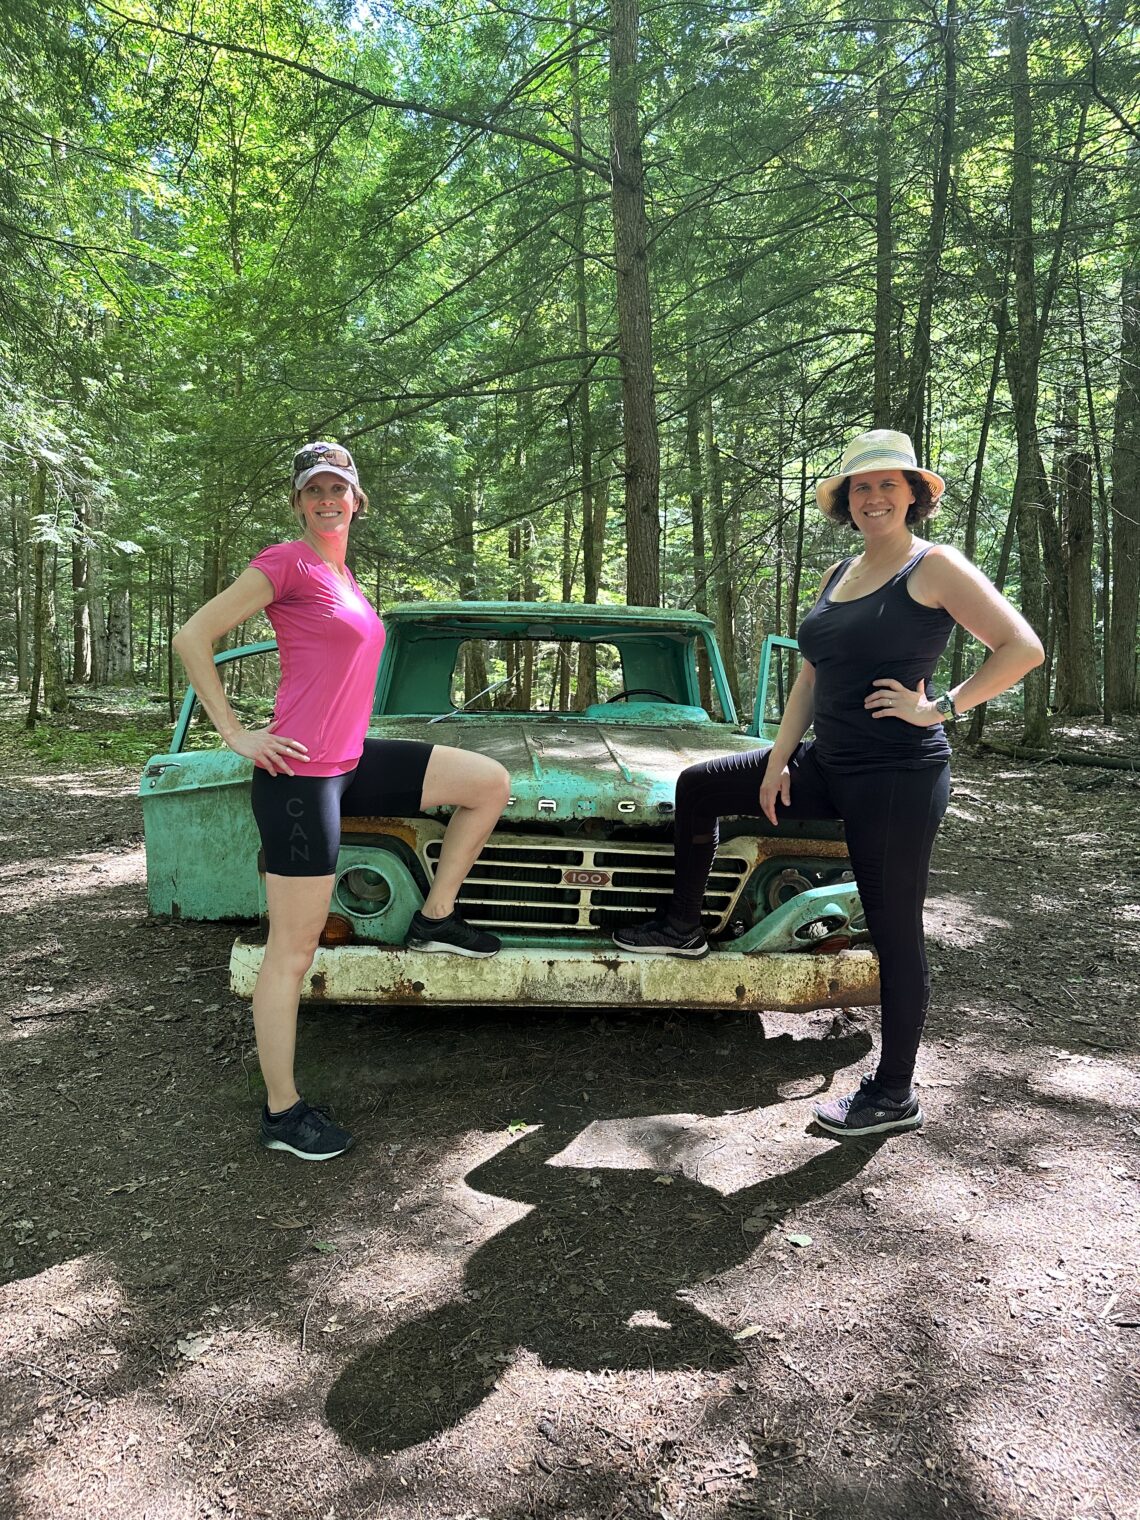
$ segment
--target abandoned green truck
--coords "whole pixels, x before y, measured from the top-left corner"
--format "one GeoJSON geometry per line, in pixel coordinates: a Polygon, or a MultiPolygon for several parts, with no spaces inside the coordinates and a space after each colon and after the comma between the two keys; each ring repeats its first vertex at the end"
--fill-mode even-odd
{"type": "MultiPolygon", "coordinates": [[[[704,922],[714,948],[702,961],[624,953],[611,942],[614,927],[647,917],[666,898],[672,870],[672,821],[676,776],[691,763],[757,744],[774,732],[764,720],[767,686],[791,641],[770,639],[765,646],[753,722],[742,731],[710,620],[698,613],[619,606],[466,602],[397,605],[385,613],[387,640],[378,675],[370,735],[437,742],[487,754],[502,762],[513,778],[508,808],[460,892],[459,906],[466,919],[501,936],[503,951],[486,961],[409,951],[401,945],[412,914],[423,902],[436,866],[445,820],[439,813],[345,819],[327,930],[305,981],[303,997],[312,1001],[389,1004],[698,1007],[787,1010],[864,1005],[878,1001],[878,971],[838,823],[788,823],[774,831],[761,819],[726,819],[704,903],[704,922]],[[569,711],[569,675],[581,658],[594,665],[598,701],[569,711]]],[[[168,753],[153,756],[141,778],[151,912],[176,918],[250,921],[232,947],[230,984],[238,995],[250,997],[264,948],[264,882],[248,795],[251,764],[223,747],[188,748],[196,696],[189,690],[168,753]]],[[[276,659],[272,642],[219,654],[217,662],[276,659]]]]}

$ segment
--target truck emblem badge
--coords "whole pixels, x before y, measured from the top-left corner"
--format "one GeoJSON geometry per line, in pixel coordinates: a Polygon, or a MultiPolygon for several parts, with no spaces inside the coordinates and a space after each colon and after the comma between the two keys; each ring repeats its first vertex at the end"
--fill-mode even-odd
{"type": "Polygon", "coordinates": [[[558,804],[556,799],[540,798],[537,805],[539,812],[556,812],[558,804]]]}
{"type": "Polygon", "coordinates": [[[617,804],[617,812],[626,814],[635,812],[637,805],[635,801],[629,800],[620,800],[617,804]]]}
{"type": "Polygon", "coordinates": [[[610,873],[598,870],[569,869],[563,872],[562,880],[564,885],[576,887],[589,888],[607,887],[611,880],[610,873]]]}

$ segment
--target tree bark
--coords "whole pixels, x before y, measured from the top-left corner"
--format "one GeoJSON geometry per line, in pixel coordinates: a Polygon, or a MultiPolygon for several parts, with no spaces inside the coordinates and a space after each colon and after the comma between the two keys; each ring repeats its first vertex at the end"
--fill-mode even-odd
{"type": "Polygon", "coordinates": [[[44,708],[52,712],[66,711],[68,702],[56,641],[57,633],[54,579],[55,555],[49,557],[48,546],[43,535],[43,526],[46,513],[46,473],[42,465],[35,465],[32,487],[31,514],[34,537],[33,550],[34,598],[33,619],[34,627],[32,673],[26,727],[32,730],[38,720],[41,685],[44,708]]]}
{"type": "Polygon", "coordinates": [[[612,197],[618,336],[622,389],[627,559],[627,601],[633,605],[660,605],[660,537],[659,492],[660,463],[652,351],[651,308],[648,272],[648,237],[639,108],[638,44],[639,0],[610,0],[610,109],[612,197]]]}
{"type": "MultiPolygon", "coordinates": [[[[1124,272],[1121,297],[1122,329],[1119,379],[1115,410],[1111,469],[1112,479],[1112,588],[1110,600],[1110,628],[1106,643],[1105,706],[1114,715],[1134,715],[1140,708],[1137,674],[1137,621],[1140,608],[1140,259],[1124,272]]],[[[1137,150],[1132,149],[1129,156],[1134,166],[1137,161],[1137,150]]]]}
{"type": "Polygon", "coordinates": [[[715,622],[718,641],[735,705],[739,712],[741,708],[735,627],[735,581],[731,548],[731,530],[725,506],[720,446],[715,436],[712,401],[709,396],[705,401],[704,416],[705,463],[708,474],[708,493],[711,507],[710,522],[713,556],[713,574],[715,589],[715,622]]]}
{"type": "MultiPolygon", "coordinates": [[[[976,555],[978,510],[980,505],[985,460],[997,389],[1001,372],[1002,353],[1008,322],[1007,308],[1004,301],[998,311],[996,321],[997,334],[987,393],[980,428],[970,495],[967,506],[963,547],[966,557],[973,562],[976,555]]],[[[957,687],[963,681],[965,640],[965,630],[958,624],[953,637],[951,687],[957,687]]]]}
{"type": "MultiPolygon", "coordinates": [[[[957,0],[947,0],[946,20],[939,28],[942,42],[943,82],[938,142],[933,180],[930,225],[922,262],[922,276],[906,383],[906,390],[896,423],[921,448],[928,415],[926,396],[930,373],[931,351],[931,328],[938,275],[944,244],[955,133],[957,94],[956,86],[957,0]]],[[[928,448],[922,456],[929,459],[928,448]]]]}
{"type": "Polygon", "coordinates": [[[28,568],[26,512],[22,510],[23,500],[14,475],[10,479],[9,496],[13,577],[13,609],[15,640],[15,658],[18,692],[29,691],[31,668],[27,588],[29,580],[28,568]]]}
{"type": "MultiPolygon", "coordinates": [[[[594,435],[589,382],[592,371],[586,273],[586,191],[583,170],[575,168],[575,219],[574,276],[575,326],[579,359],[579,381],[577,393],[579,482],[581,505],[581,545],[584,601],[588,604],[597,602],[603,571],[607,500],[604,487],[599,488],[593,479],[594,435]]],[[[597,701],[596,651],[592,643],[579,644],[574,708],[581,710],[597,701]]],[[[576,50],[571,59],[572,133],[576,156],[582,157],[580,56],[576,50]]],[[[571,0],[569,15],[572,27],[577,29],[578,19],[576,0],[571,0]]]]}
{"type": "Polygon", "coordinates": [[[88,587],[88,546],[85,533],[84,512],[81,499],[77,499],[74,507],[75,519],[71,550],[72,610],[72,682],[79,684],[88,683],[91,672],[91,632],[88,587]]]}
{"type": "MultiPolygon", "coordinates": [[[[688,398],[685,414],[685,442],[692,531],[694,590],[694,607],[707,617],[709,606],[708,589],[709,569],[706,548],[706,527],[701,452],[701,422],[696,392],[698,377],[692,347],[692,331],[688,334],[686,371],[688,398]]],[[[712,694],[711,675],[708,663],[702,649],[698,656],[698,682],[700,703],[708,712],[711,708],[712,694]]]]}
{"type": "Polygon", "coordinates": [[[1073,451],[1066,456],[1065,467],[1064,541],[1068,589],[1069,639],[1069,683],[1067,711],[1074,715],[1085,715],[1099,711],[1095,646],[1092,575],[1093,541],[1092,462],[1088,453],[1073,451]]]}
{"type": "Polygon", "coordinates": [[[87,504],[85,515],[90,543],[88,554],[88,596],[91,632],[91,660],[90,681],[93,686],[103,685],[105,678],[106,650],[106,616],[104,598],[103,548],[99,536],[102,512],[94,497],[87,504]]]}
{"type": "MultiPolygon", "coordinates": [[[[1096,620],[1107,642],[1109,627],[1109,593],[1111,574],[1110,517],[1099,431],[1090,368],[1090,360],[1080,267],[1078,262],[1075,273],[1075,280],[1082,367],[1089,436],[1091,441],[1097,494],[1099,538],[1099,571],[1097,593],[1096,620]]],[[[1108,706],[1104,706],[1104,722],[1109,722],[1108,706]]]]}
{"type": "Polygon", "coordinates": [[[131,682],[134,676],[131,631],[131,599],[128,587],[116,587],[111,594],[107,624],[107,640],[105,678],[111,684],[121,684],[131,682]]]}
{"type": "MultiPolygon", "coordinates": [[[[1047,509],[1049,497],[1037,426],[1038,380],[1040,337],[1034,262],[1033,209],[1033,123],[1029,79],[1027,22],[1020,0],[1009,11],[1010,68],[1009,73],[1013,122],[1013,143],[1010,198],[1010,225],[1016,314],[1014,339],[1005,345],[1007,371],[1014,413],[1018,460],[1013,499],[1020,560],[1022,611],[1039,634],[1044,630],[1045,614],[1037,518],[1047,509]]],[[[1043,748],[1048,738],[1046,677],[1039,666],[1024,681],[1024,743],[1043,748]]]]}
{"type": "Polygon", "coordinates": [[[874,54],[880,73],[877,87],[876,136],[876,270],[874,332],[874,366],[873,425],[877,428],[889,427],[891,422],[892,292],[893,236],[891,200],[892,194],[892,112],[888,31],[886,23],[881,23],[877,33],[879,45],[874,54]]]}

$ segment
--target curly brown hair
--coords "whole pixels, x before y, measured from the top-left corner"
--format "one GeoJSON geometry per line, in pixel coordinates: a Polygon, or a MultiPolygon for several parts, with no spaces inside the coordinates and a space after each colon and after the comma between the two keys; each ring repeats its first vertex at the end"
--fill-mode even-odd
{"type": "MultiPolygon", "coordinates": [[[[901,473],[914,493],[914,500],[907,510],[906,525],[911,526],[936,514],[939,509],[939,502],[926,478],[920,472],[903,469],[901,473]]],[[[853,530],[858,531],[850,513],[849,494],[851,477],[847,477],[835,488],[829,506],[825,509],[825,515],[835,522],[844,523],[853,530]]]]}

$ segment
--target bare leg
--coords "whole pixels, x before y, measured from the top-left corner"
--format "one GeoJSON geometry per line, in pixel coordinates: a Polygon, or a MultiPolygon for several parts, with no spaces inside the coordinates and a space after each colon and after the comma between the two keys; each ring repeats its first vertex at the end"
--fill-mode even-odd
{"type": "Polygon", "coordinates": [[[432,919],[446,918],[454,909],[455,896],[505,808],[509,794],[509,774],[502,765],[486,756],[445,746],[435,746],[428,764],[423,785],[422,808],[451,804],[455,808],[447,826],[433,884],[421,912],[432,919]]]}
{"type": "Polygon", "coordinates": [[[268,873],[266,878],[270,932],[253,997],[253,1016],[260,1067],[266,1084],[269,1111],[280,1112],[291,1107],[299,1098],[294,1079],[294,1060],[299,997],[303,979],[311,963],[326,920],[334,877],[286,877],[268,873]]]}

